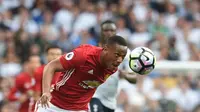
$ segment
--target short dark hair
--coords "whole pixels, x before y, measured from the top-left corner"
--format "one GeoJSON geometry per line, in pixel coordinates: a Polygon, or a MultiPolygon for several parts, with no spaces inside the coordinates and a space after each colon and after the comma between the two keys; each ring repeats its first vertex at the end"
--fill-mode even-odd
{"type": "Polygon", "coordinates": [[[114,21],[110,20],[107,20],[101,23],[101,27],[105,24],[115,24],[116,25],[114,21]]]}
{"type": "Polygon", "coordinates": [[[115,36],[110,36],[112,37],[108,38],[106,43],[107,45],[118,44],[123,46],[127,46],[127,42],[126,41],[123,37],[117,35],[113,35],[115,36]]]}
{"type": "Polygon", "coordinates": [[[41,57],[37,54],[30,54],[29,56],[28,54],[28,58],[24,61],[27,62],[29,62],[32,57],[39,57],[39,58],[41,57]]]}
{"type": "Polygon", "coordinates": [[[60,47],[54,44],[50,44],[48,45],[47,45],[45,50],[46,54],[50,49],[62,49],[60,47]]]}

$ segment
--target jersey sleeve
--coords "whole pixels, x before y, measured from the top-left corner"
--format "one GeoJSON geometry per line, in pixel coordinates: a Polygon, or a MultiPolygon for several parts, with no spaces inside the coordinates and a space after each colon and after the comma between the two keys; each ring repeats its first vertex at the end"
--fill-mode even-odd
{"type": "Polygon", "coordinates": [[[60,62],[64,69],[67,70],[71,68],[75,68],[78,67],[86,61],[86,59],[84,55],[84,53],[85,51],[83,47],[80,47],[73,50],[73,51],[63,55],[60,57],[60,62]]]}

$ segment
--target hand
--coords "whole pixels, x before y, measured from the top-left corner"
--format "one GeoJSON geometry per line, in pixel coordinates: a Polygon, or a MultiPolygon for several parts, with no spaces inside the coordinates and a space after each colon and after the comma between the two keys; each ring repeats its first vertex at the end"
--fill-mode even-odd
{"type": "Polygon", "coordinates": [[[49,93],[43,93],[43,94],[39,100],[40,105],[41,103],[42,109],[44,107],[45,108],[49,108],[49,102],[51,99],[51,94],[49,93]]]}

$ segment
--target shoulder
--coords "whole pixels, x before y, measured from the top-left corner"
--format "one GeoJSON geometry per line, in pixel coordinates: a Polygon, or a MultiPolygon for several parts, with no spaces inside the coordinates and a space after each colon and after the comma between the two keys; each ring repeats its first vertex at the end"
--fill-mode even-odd
{"type": "Polygon", "coordinates": [[[19,83],[24,81],[24,79],[25,81],[28,74],[24,72],[23,72],[21,73],[18,75],[17,75],[15,80],[17,80],[15,81],[19,83]]]}
{"type": "Polygon", "coordinates": [[[45,65],[43,65],[35,69],[34,73],[33,77],[34,75],[34,78],[36,78],[40,77],[43,73],[43,72],[45,65]]]}
{"type": "Polygon", "coordinates": [[[26,75],[26,73],[24,72],[19,73],[16,77],[16,79],[25,77],[26,75]]]}
{"type": "Polygon", "coordinates": [[[35,72],[42,72],[45,66],[46,65],[43,65],[35,69],[35,72]]]}
{"type": "Polygon", "coordinates": [[[81,49],[85,51],[89,51],[87,52],[91,51],[96,50],[101,48],[99,47],[88,44],[82,44],[84,45],[79,45],[81,46],[77,47],[77,49],[81,49]]]}
{"type": "Polygon", "coordinates": [[[86,58],[90,55],[94,55],[98,54],[99,50],[100,52],[102,48],[95,46],[87,44],[84,44],[80,46],[73,51],[80,54],[78,55],[82,55],[84,59],[85,58],[86,58]]]}

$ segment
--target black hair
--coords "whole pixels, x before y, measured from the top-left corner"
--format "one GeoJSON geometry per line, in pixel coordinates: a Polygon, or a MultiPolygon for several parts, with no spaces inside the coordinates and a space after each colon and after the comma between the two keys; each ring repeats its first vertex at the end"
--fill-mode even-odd
{"type": "Polygon", "coordinates": [[[105,24],[115,24],[116,25],[114,21],[110,20],[107,20],[101,23],[101,27],[105,24]]]}
{"type": "Polygon", "coordinates": [[[30,54],[26,60],[25,61],[25,62],[29,62],[32,56],[33,57],[39,57],[39,58],[41,57],[37,54],[30,54]]]}
{"type": "Polygon", "coordinates": [[[123,37],[117,35],[113,35],[115,36],[110,36],[112,37],[108,38],[106,44],[109,45],[118,44],[123,46],[127,46],[127,42],[126,41],[123,37]]]}
{"type": "Polygon", "coordinates": [[[47,45],[47,46],[45,50],[46,54],[50,49],[62,49],[60,47],[54,44],[51,44],[47,45]]]}

